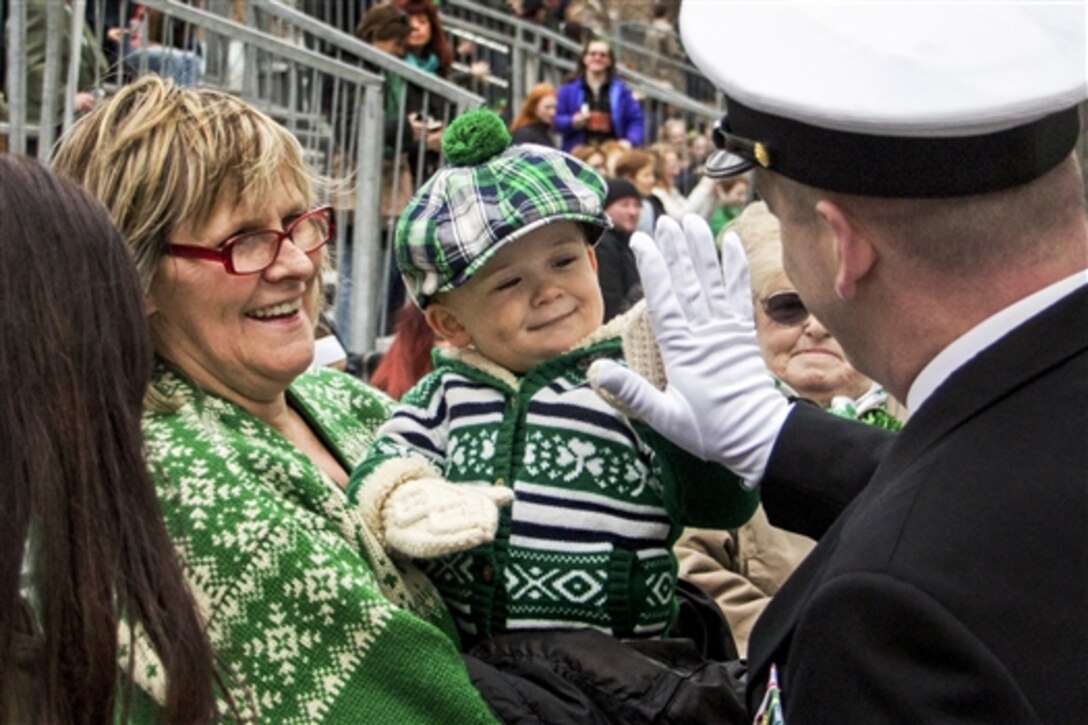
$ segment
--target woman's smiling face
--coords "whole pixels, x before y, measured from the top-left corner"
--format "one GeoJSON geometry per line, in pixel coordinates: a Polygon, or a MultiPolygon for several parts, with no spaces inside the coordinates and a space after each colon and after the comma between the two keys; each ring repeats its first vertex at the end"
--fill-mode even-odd
{"type": "Polygon", "coordinates": [[[587,47],[583,58],[586,69],[590,71],[601,72],[606,71],[612,64],[609,47],[605,42],[594,41],[590,43],[587,47]]]}
{"type": "MultiPolygon", "coordinates": [[[[231,276],[220,262],[165,255],[152,282],[148,297],[151,326],[158,354],[168,360],[201,387],[235,402],[251,401],[268,402],[285,391],[288,385],[312,363],[320,291],[318,281],[324,248],[305,254],[288,239],[284,241],[273,264],[260,273],[231,276]]],[[[269,229],[280,230],[308,209],[308,202],[296,188],[281,183],[269,199],[257,204],[245,199],[239,206],[224,201],[201,231],[182,228],[171,234],[170,242],[216,249],[227,239],[239,233],[269,229]]]]}
{"type": "Polygon", "coordinates": [[[840,345],[816,317],[810,314],[798,324],[786,326],[769,318],[760,301],[775,293],[793,289],[784,274],[763,289],[755,305],[757,336],[765,362],[773,374],[794,389],[800,395],[826,407],[834,396],[844,395],[854,398],[861,396],[870,386],[870,380],[858,371],[848,362],[840,345]]]}

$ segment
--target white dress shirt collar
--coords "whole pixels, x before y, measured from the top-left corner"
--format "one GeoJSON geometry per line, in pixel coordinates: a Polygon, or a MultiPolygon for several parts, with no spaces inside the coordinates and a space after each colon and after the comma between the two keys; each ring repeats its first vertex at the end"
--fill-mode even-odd
{"type": "Polygon", "coordinates": [[[913,413],[917,411],[941,384],[953,373],[977,354],[996,342],[1007,333],[1077,289],[1088,283],[1088,270],[1081,270],[1030,295],[1003,309],[980,323],[954,341],[931,360],[918,375],[911,386],[906,401],[908,409],[913,413]]]}

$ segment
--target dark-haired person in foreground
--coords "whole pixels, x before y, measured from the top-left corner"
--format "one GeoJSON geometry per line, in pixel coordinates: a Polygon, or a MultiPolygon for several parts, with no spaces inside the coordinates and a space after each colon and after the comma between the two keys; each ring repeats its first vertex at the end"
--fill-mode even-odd
{"type": "Polygon", "coordinates": [[[0,564],[0,722],[108,722],[116,719],[196,723],[215,720],[213,655],[163,521],[144,457],[140,421],[142,399],[152,371],[152,350],[138,278],[123,239],[100,204],[73,183],[60,180],[31,159],[0,154],[0,379],[6,381],[0,416],[0,469],[4,470],[0,564]],[[131,660],[120,651],[135,639],[148,648],[131,660]],[[144,691],[155,690],[161,701],[157,706],[144,691]]]}
{"type": "Polygon", "coordinates": [[[670,384],[661,392],[614,365],[597,369],[599,384],[675,442],[757,484],[771,522],[820,538],[818,545],[766,608],[750,637],[748,699],[750,711],[788,722],[1064,722],[1088,712],[1088,373],[1088,242],[1081,175],[1073,151],[1079,132],[1077,107],[1086,97],[1085,5],[942,6],[938,23],[924,6],[897,4],[802,7],[686,1],[680,17],[685,46],[696,63],[724,91],[729,111],[715,135],[722,152],[707,165],[723,177],[755,166],[757,187],[781,223],[784,268],[806,304],[840,342],[852,364],[905,403],[913,415],[897,438],[826,414],[813,406],[788,402],[774,390],[759,359],[750,320],[736,311],[737,268],[722,287],[710,234],[662,222],[656,247],[642,236],[633,241],[670,384]],[[774,28],[721,41],[720,27],[774,28]],[[774,59],[806,57],[805,72],[774,59]]]}

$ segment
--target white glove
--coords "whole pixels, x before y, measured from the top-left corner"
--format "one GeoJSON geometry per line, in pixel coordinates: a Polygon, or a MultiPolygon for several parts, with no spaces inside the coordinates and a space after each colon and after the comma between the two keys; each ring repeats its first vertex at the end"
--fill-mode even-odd
{"type": "Polygon", "coordinates": [[[493,539],[498,525],[498,507],[510,504],[514,498],[513,491],[507,487],[482,484],[454,484],[439,478],[415,478],[396,482],[393,486],[363,487],[360,497],[360,507],[364,518],[388,551],[414,558],[433,558],[456,552],[468,550],[493,539]]]}
{"type": "Polygon", "coordinates": [[[631,239],[645,293],[651,321],[664,363],[668,385],[663,392],[629,369],[609,360],[595,362],[589,379],[670,440],[698,457],[725,465],[754,488],[760,482],[776,437],[788,414],[791,405],[776,389],[772,377],[765,365],[756,340],[746,258],[736,235],[726,235],[722,255],[731,279],[724,285],[711,232],[703,219],[690,214],[683,219],[683,231],[676,222],[664,216],[657,224],[656,247],[648,235],[637,233],[631,239]]]}

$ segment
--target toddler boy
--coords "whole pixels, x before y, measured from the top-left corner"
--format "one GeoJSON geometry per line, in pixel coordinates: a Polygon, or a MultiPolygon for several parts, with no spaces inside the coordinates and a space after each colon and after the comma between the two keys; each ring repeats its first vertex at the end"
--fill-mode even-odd
{"type": "Polygon", "coordinates": [[[598,357],[622,358],[625,315],[602,327],[603,307],[592,244],[611,223],[603,212],[604,182],[590,167],[557,150],[531,145],[511,146],[501,119],[487,111],[466,114],[452,124],[442,142],[448,163],[420,189],[397,223],[395,246],[397,262],[411,295],[431,325],[452,347],[435,352],[435,370],[405,396],[349,484],[349,496],[359,499],[365,517],[392,552],[416,557],[440,590],[467,643],[509,631],[594,628],[625,638],[666,635],[676,615],[676,563],[671,546],[685,525],[726,528],[746,522],[757,504],[757,494],[743,489],[725,469],[693,458],[604,402],[587,383],[586,370],[598,357]]]}

